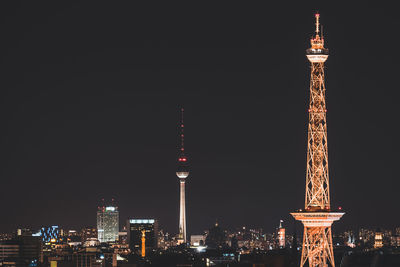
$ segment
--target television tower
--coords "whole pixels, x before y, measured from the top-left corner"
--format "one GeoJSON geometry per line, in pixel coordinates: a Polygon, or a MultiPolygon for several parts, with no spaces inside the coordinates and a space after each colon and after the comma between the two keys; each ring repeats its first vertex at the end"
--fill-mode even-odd
{"type": "Polygon", "coordinates": [[[316,22],[316,28],[315,35],[311,40],[311,48],[306,50],[306,55],[311,64],[310,98],[308,132],[307,153],[306,187],[305,202],[305,210],[299,210],[290,214],[297,220],[302,221],[304,228],[302,252],[300,267],[304,266],[308,262],[309,267],[320,267],[335,266],[332,242],[331,226],[333,222],[339,220],[345,213],[331,211],[329,189],[328,161],[327,140],[326,107],[325,96],[324,63],[327,60],[329,51],[324,46],[324,38],[320,33],[319,14],[315,14],[316,22]]]}
{"type": "Polygon", "coordinates": [[[181,110],[180,136],[181,140],[180,153],[178,159],[178,168],[176,174],[179,179],[180,185],[180,209],[179,224],[178,245],[183,243],[187,243],[186,230],[186,220],[185,197],[185,181],[189,174],[187,157],[185,156],[184,141],[184,110],[182,107],[181,110]]]}

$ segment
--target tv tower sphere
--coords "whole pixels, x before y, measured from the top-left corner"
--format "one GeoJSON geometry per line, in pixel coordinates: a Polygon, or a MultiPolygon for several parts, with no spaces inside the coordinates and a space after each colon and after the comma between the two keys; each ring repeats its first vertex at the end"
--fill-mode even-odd
{"type": "Polygon", "coordinates": [[[181,179],[184,179],[188,177],[189,175],[189,171],[185,170],[181,169],[183,170],[178,170],[176,173],[177,177],[181,179]]]}
{"type": "Polygon", "coordinates": [[[177,178],[183,179],[187,178],[189,174],[189,172],[185,171],[178,171],[180,172],[176,172],[176,175],[179,177],[177,178]]]}

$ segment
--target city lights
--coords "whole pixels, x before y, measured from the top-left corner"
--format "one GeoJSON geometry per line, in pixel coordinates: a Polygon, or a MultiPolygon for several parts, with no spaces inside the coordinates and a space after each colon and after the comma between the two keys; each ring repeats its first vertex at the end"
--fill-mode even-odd
{"type": "Polygon", "coordinates": [[[284,1],[191,3],[120,1],[74,2],[0,1],[0,76],[0,168],[2,216],[0,222],[0,267],[400,267],[400,216],[397,212],[400,183],[397,167],[399,144],[397,71],[400,17],[396,3],[364,2],[303,1],[296,3],[284,1]]]}

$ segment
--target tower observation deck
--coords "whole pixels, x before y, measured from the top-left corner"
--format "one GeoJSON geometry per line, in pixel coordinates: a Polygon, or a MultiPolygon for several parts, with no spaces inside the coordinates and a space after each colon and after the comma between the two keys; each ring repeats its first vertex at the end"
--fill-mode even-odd
{"type": "Polygon", "coordinates": [[[301,210],[291,213],[294,218],[302,222],[304,226],[302,253],[300,267],[304,266],[308,262],[309,267],[320,267],[335,266],[333,252],[331,226],[333,222],[339,220],[345,213],[331,211],[329,185],[328,156],[325,90],[324,64],[328,57],[329,50],[324,47],[324,38],[320,33],[319,14],[315,14],[316,22],[316,29],[314,37],[311,38],[311,48],[306,50],[306,55],[311,64],[310,97],[308,132],[306,182],[305,205],[305,211],[301,210]]]}

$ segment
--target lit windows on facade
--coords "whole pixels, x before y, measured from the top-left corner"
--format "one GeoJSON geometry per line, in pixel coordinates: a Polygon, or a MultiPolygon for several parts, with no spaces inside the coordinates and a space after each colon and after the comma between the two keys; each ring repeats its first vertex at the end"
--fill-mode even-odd
{"type": "Polygon", "coordinates": [[[62,240],[61,232],[58,226],[51,226],[47,227],[42,227],[39,234],[40,235],[43,242],[43,243],[48,244],[53,244],[61,242],[62,240]]]}
{"type": "Polygon", "coordinates": [[[119,214],[118,207],[114,206],[99,206],[97,213],[97,224],[98,240],[103,243],[110,242],[114,242],[118,240],[119,226],[119,214]]]}
{"type": "Polygon", "coordinates": [[[129,247],[133,253],[140,254],[143,250],[143,244],[145,244],[144,251],[148,252],[152,250],[157,248],[158,242],[158,224],[156,220],[152,219],[131,219],[127,221],[127,235],[129,247]],[[142,237],[144,237],[144,241],[143,243],[142,237]]]}

